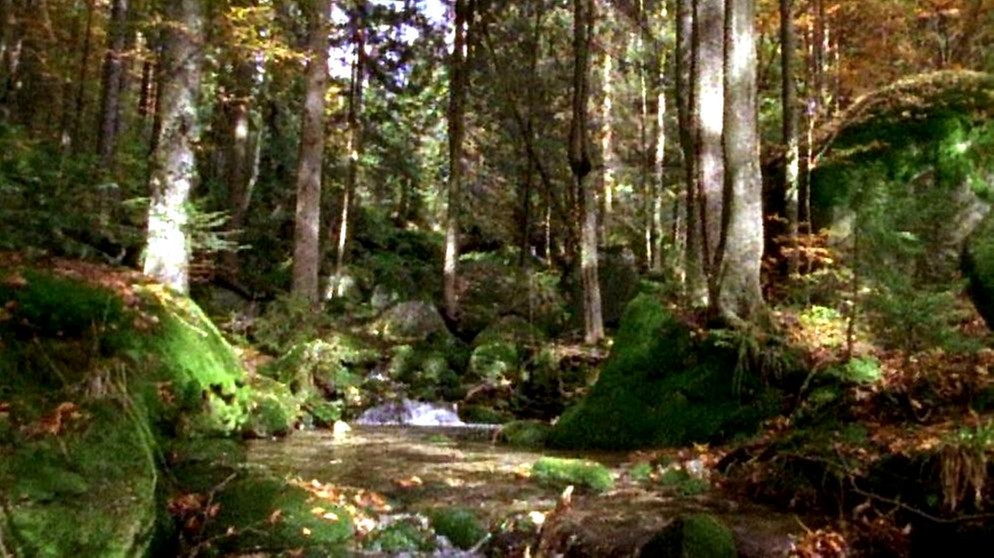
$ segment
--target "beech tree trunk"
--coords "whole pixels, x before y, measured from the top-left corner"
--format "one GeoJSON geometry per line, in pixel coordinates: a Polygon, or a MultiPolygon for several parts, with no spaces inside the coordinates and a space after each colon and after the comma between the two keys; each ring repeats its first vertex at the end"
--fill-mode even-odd
{"type": "Polygon", "coordinates": [[[614,102],[612,37],[608,24],[603,16],[608,8],[606,2],[602,2],[602,24],[603,22],[602,38],[604,46],[602,56],[601,79],[603,94],[600,117],[602,122],[601,147],[604,168],[602,189],[603,203],[602,236],[606,239],[610,232],[610,225],[612,220],[614,191],[616,186],[615,165],[613,116],[614,102]]]}
{"type": "Polygon", "coordinates": [[[787,258],[789,275],[796,273],[798,268],[799,196],[800,159],[798,129],[798,110],[795,78],[796,32],[793,20],[793,0],[780,0],[779,4],[781,23],[780,31],[781,43],[781,62],[782,84],[781,96],[782,108],[782,142],[785,150],[784,183],[785,218],[788,226],[788,250],[787,258]]]}
{"type": "Polygon", "coordinates": [[[465,126],[465,105],[468,86],[467,48],[469,29],[472,22],[474,5],[473,0],[455,0],[454,42],[450,63],[450,91],[448,113],[449,175],[448,179],[443,282],[444,311],[451,321],[459,321],[459,305],[457,287],[461,201],[464,170],[463,146],[465,126]]]}
{"type": "Polygon", "coordinates": [[[194,147],[199,138],[200,128],[197,116],[197,98],[201,83],[201,66],[203,39],[203,6],[201,0],[175,0],[167,4],[165,14],[169,26],[162,60],[164,75],[158,108],[161,122],[159,139],[151,159],[151,202],[148,220],[148,236],[144,266],[145,274],[180,292],[187,293],[189,284],[190,242],[185,228],[188,222],[187,204],[196,179],[196,165],[194,147]]]}
{"type": "Polygon", "coordinates": [[[755,18],[755,0],[728,0],[726,13],[724,154],[727,186],[726,193],[724,227],[716,294],[711,306],[716,315],[732,326],[754,322],[762,317],[764,306],[760,283],[761,262],[763,249],[762,180],[759,156],[759,139],[757,127],[757,64],[755,18]]]}
{"type": "Polygon", "coordinates": [[[305,96],[301,118],[301,134],[297,175],[297,191],[293,271],[293,294],[313,304],[317,304],[319,299],[320,233],[320,208],[325,137],[324,131],[325,113],[325,101],[328,77],[328,19],[332,4],[332,0],[309,0],[306,4],[308,20],[308,46],[309,60],[306,72],[305,96]]]}
{"type": "Polygon", "coordinates": [[[114,163],[117,134],[120,127],[119,123],[124,67],[124,60],[128,39],[128,0],[112,0],[109,28],[109,42],[103,66],[101,107],[97,146],[97,153],[105,170],[110,170],[114,163]]]}
{"type": "Polygon", "coordinates": [[[598,343],[604,336],[598,269],[597,206],[595,192],[587,180],[592,167],[589,151],[589,141],[587,129],[587,105],[589,98],[589,66],[592,19],[592,6],[590,0],[574,0],[574,62],[572,116],[570,128],[569,161],[574,180],[574,190],[580,198],[582,217],[580,245],[581,275],[586,343],[598,343]]]}
{"type": "Polygon", "coordinates": [[[694,303],[702,303],[714,295],[717,266],[721,258],[720,250],[725,182],[724,177],[725,173],[722,150],[722,135],[724,127],[724,99],[725,93],[724,72],[725,42],[724,38],[725,0],[696,0],[694,35],[695,58],[694,65],[694,95],[698,119],[696,150],[698,181],[698,205],[703,265],[707,291],[696,293],[694,303]]]}

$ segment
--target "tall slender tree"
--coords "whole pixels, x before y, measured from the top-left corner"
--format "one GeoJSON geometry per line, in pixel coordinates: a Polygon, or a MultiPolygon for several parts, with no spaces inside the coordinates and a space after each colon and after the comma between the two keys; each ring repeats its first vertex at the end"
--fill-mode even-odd
{"type": "Polygon", "coordinates": [[[156,148],[152,154],[150,183],[151,201],[148,219],[148,235],[144,273],[182,293],[188,291],[191,248],[186,229],[189,219],[187,204],[196,179],[195,145],[199,138],[200,128],[197,115],[197,97],[201,86],[203,34],[203,0],[176,0],[166,4],[165,13],[167,26],[162,64],[164,78],[162,83],[158,107],[161,124],[156,148]]]}
{"type": "Polygon", "coordinates": [[[702,291],[706,292],[700,234],[698,202],[698,178],[696,170],[697,112],[693,86],[694,64],[694,0],[677,0],[677,12],[675,20],[676,34],[676,59],[675,64],[677,113],[680,145],[683,158],[684,178],[684,221],[683,256],[680,260],[682,267],[678,273],[688,295],[692,300],[702,291]]]}
{"type": "Polygon", "coordinates": [[[293,269],[293,294],[316,305],[319,300],[320,236],[320,208],[325,140],[324,127],[328,76],[329,44],[328,20],[333,0],[307,0],[303,4],[308,22],[308,61],[306,73],[305,96],[302,111],[299,156],[297,168],[297,190],[293,269]]]}
{"type": "Polygon", "coordinates": [[[731,326],[762,320],[764,305],[760,282],[760,276],[763,247],[762,182],[759,154],[759,136],[757,126],[757,62],[755,16],[755,0],[726,0],[725,51],[724,151],[726,194],[723,219],[724,223],[715,293],[712,303],[714,313],[731,326]]]}
{"type": "Polygon", "coordinates": [[[573,0],[574,22],[573,46],[574,52],[572,116],[570,127],[569,150],[569,162],[574,182],[574,188],[581,210],[580,266],[585,330],[586,343],[598,343],[604,336],[598,268],[597,203],[595,193],[587,178],[592,169],[589,146],[587,105],[589,101],[589,63],[593,12],[591,0],[573,0]]]}
{"type": "Polygon", "coordinates": [[[449,319],[455,321],[459,319],[459,305],[457,287],[461,201],[464,169],[465,106],[469,80],[467,56],[470,32],[475,10],[475,0],[455,0],[454,12],[454,40],[452,53],[450,59],[450,78],[448,120],[449,172],[447,195],[447,208],[445,228],[445,247],[443,277],[444,310],[449,319]]]}
{"type": "Polygon", "coordinates": [[[779,0],[780,19],[781,59],[782,85],[781,90],[782,116],[782,141],[785,152],[785,160],[783,181],[785,209],[788,232],[789,249],[788,258],[788,272],[793,273],[797,272],[798,260],[797,244],[799,229],[799,197],[800,155],[798,131],[798,117],[797,94],[795,78],[796,38],[796,31],[793,19],[793,0],[779,0]]]}
{"type": "Polygon", "coordinates": [[[103,66],[102,81],[102,92],[98,136],[97,151],[104,169],[110,169],[113,165],[121,112],[120,105],[123,84],[122,77],[124,70],[124,59],[128,38],[128,20],[129,0],[112,0],[108,34],[109,38],[103,66]]]}

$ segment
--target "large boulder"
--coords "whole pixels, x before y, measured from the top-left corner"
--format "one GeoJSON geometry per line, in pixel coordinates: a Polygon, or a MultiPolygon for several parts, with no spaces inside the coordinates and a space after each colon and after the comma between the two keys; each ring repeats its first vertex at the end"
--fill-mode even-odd
{"type": "Polygon", "coordinates": [[[159,471],[164,439],[238,435],[261,406],[232,348],[192,301],[127,271],[66,261],[44,262],[44,268],[15,260],[0,266],[0,440],[0,537],[6,550],[22,556],[138,556],[150,554],[163,524],[161,496],[166,477],[159,471]]]}
{"type": "Polygon", "coordinates": [[[678,446],[727,438],[739,433],[755,431],[761,419],[779,410],[777,394],[767,389],[752,375],[741,369],[737,349],[711,335],[701,339],[654,299],[641,294],[627,307],[610,356],[604,365],[597,382],[586,397],[562,415],[549,436],[549,446],[564,448],[630,449],[661,446],[678,446]]]}

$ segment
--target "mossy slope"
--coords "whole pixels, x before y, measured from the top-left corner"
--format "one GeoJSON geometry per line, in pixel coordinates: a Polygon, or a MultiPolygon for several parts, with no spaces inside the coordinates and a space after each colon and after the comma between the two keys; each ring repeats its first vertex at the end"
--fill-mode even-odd
{"type": "Polygon", "coordinates": [[[610,356],[604,365],[597,382],[583,401],[566,411],[552,430],[548,442],[551,447],[571,448],[628,449],[657,446],[676,446],[722,438],[755,429],[760,419],[774,411],[775,398],[747,376],[739,390],[735,389],[736,353],[710,339],[695,339],[688,327],[680,322],[657,301],[645,294],[631,301],[625,312],[610,356]]]}

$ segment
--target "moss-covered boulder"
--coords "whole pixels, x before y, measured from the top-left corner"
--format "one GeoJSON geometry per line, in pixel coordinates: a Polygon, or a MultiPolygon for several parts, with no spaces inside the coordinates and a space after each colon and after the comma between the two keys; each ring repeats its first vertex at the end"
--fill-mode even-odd
{"type": "Polygon", "coordinates": [[[563,486],[572,485],[601,492],[611,490],[614,486],[614,479],[609,469],[603,465],[590,460],[548,457],[542,457],[533,464],[531,471],[532,477],[542,483],[557,486],[563,486]]]}
{"type": "Polygon", "coordinates": [[[761,420],[779,409],[776,393],[765,389],[753,376],[744,372],[738,363],[738,348],[729,346],[712,335],[702,339],[692,334],[690,328],[678,320],[657,301],[646,295],[639,295],[627,308],[610,355],[604,365],[597,382],[586,397],[563,414],[550,434],[549,445],[553,447],[623,449],[658,446],[679,446],[729,437],[736,434],[755,430],[761,420]]]}
{"type": "Polygon", "coordinates": [[[252,415],[253,392],[231,347],[194,303],[131,272],[77,262],[55,261],[32,264],[15,259],[0,268],[0,407],[5,430],[0,438],[0,525],[5,547],[23,556],[135,556],[148,554],[162,527],[164,476],[159,470],[165,440],[238,434],[252,415]]]}
{"type": "Polygon", "coordinates": [[[695,514],[677,518],[645,544],[639,552],[639,556],[649,558],[733,558],[738,556],[732,531],[717,518],[704,514],[695,514]]]}
{"type": "Polygon", "coordinates": [[[439,334],[447,331],[446,324],[437,309],[429,303],[420,301],[409,301],[398,304],[387,310],[373,325],[373,331],[378,335],[390,341],[414,341],[423,340],[434,334],[439,334]]]}
{"type": "Polygon", "coordinates": [[[544,446],[552,429],[552,428],[547,422],[536,420],[516,420],[502,425],[499,431],[498,440],[503,443],[515,447],[536,448],[544,446]]]}
{"type": "Polygon", "coordinates": [[[504,380],[512,380],[517,379],[521,358],[518,347],[514,343],[503,341],[496,341],[477,346],[473,351],[470,360],[470,371],[476,378],[497,382],[504,380]]]}
{"type": "Polygon", "coordinates": [[[257,438],[278,437],[288,435],[300,419],[303,411],[301,404],[291,391],[286,385],[264,377],[259,377],[252,380],[248,406],[249,416],[242,430],[245,435],[257,438]]]}

